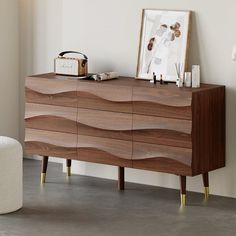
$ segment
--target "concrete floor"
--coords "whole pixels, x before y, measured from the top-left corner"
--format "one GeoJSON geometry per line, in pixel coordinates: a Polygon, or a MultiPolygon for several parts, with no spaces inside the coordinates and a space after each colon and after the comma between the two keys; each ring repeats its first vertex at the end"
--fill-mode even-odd
{"type": "Polygon", "coordinates": [[[19,211],[12,214],[4,215],[0,216],[0,236],[96,236],[153,236],[175,235],[188,236],[212,236],[225,236],[236,235],[236,199],[211,196],[210,200],[207,205],[202,204],[203,195],[195,193],[188,193],[188,205],[183,212],[179,210],[179,191],[155,187],[126,183],[126,191],[122,192],[117,191],[117,185],[115,181],[94,178],[81,176],[72,176],[68,182],[65,175],[62,172],[61,164],[49,163],[47,179],[47,184],[42,188],[39,184],[40,161],[26,160],[24,163],[24,208],[19,211]]]}

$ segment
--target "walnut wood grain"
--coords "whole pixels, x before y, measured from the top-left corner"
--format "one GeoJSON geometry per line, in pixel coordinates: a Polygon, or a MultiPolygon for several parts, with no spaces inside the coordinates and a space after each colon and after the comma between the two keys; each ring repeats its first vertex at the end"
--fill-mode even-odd
{"type": "Polygon", "coordinates": [[[26,102],[30,103],[43,104],[47,104],[61,106],[73,107],[77,108],[78,103],[78,99],[76,95],[76,91],[60,93],[61,94],[52,94],[54,95],[46,94],[42,94],[26,88],[25,90],[26,102]]]}
{"type": "Polygon", "coordinates": [[[183,175],[192,176],[192,171],[191,167],[167,158],[163,158],[159,157],[161,158],[153,158],[147,159],[133,160],[132,163],[132,167],[136,169],[141,169],[145,170],[161,172],[174,174],[179,175],[183,175]]]}
{"type": "Polygon", "coordinates": [[[106,100],[99,98],[91,98],[90,94],[83,94],[79,93],[78,98],[78,107],[88,109],[93,109],[107,111],[119,112],[132,113],[132,102],[116,102],[116,103],[106,100]],[[87,97],[84,96],[88,95],[87,96],[87,97]]]}
{"type": "Polygon", "coordinates": [[[98,137],[111,138],[115,139],[119,139],[123,140],[132,141],[132,136],[133,138],[132,131],[133,130],[121,131],[117,131],[107,130],[99,129],[88,126],[78,123],[78,134],[83,135],[98,137]]]}
{"type": "Polygon", "coordinates": [[[117,157],[117,155],[113,155],[104,151],[92,148],[79,148],[77,151],[78,155],[76,158],[76,160],[84,161],[89,162],[101,164],[105,164],[110,165],[124,167],[128,167],[132,168],[132,160],[130,159],[125,159],[117,157]]]}
{"type": "Polygon", "coordinates": [[[91,84],[90,82],[78,81],[78,93],[83,93],[92,94],[89,96],[93,96],[101,98],[105,100],[111,101],[114,102],[131,102],[132,100],[132,87],[128,86],[115,86],[107,84],[99,83],[99,82],[91,84]]]}
{"type": "Polygon", "coordinates": [[[77,137],[75,134],[63,133],[41,130],[26,128],[25,142],[39,142],[53,145],[61,147],[72,148],[76,148],[77,146],[77,137]]]}
{"type": "Polygon", "coordinates": [[[125,169],[124,167],[120,167],[119,165],[118,170],[118,190],[124,190],[125,188],[125,169]]]}
{"type": "Polygon", "coordinates": [[[26,128],[25,135],[25,149],[27,154],[36,154],[44,156],[53,156],[58,157],[73,158],[71,159],[77,158],[77,136],[74,134],[62,133],[49,131],[32,129],[26,128]]]}
{"type": "Polygon", "coordinates": [[[209,176],[208,172],[203,174],[202,175],[203,183],[204,187],[209,187],[209,176]]]}
{"type": "Polygon", "coordinates": [[[101,111],[96,110],[84,109],[78,109],[78,119],[77,121],[82,124],[92,127],[100,129],[118,131],[122,131],[131,130],[132,128],[132,115],[130,114],[101,111]]]}
{"type": "Polygon", "coordinates": [[[80,109],[79,107],[78,112],[78,116],[77,120],[78,124],[78,134],[83,135],[88,135],[105,137],[119,139],[132,140],[132,115],[123,113],[102,111],[87,109],[80,109]]]}
{"type": "Polygon", "coordinates": [[[144,102],[142,101],[138,102],[134,101],[133,104],[133,113],[136,114],[148,115],[155,116],[171,118],[183,119],[190,120],[192,119],[192,113],[191,108],[190,106],[182,107],[173,107],[156,103],[144,102]]]}
{"type": "Polygon", "coordinates": [[[191,92],[187,91],[177,90],[171,90],[167,88],[169,87],[161,86],[163,87],[155,88],[145,88],[135,87],[133,91],[133,101],[138,102],[140,102],[145,101],[143,102],[157,103],[161,105],[171,106],[176,107],[186,107],[191,106],[192,97],[191,92]]]}
{"type": "Polygon", "coordinates": [[[133,140],[136,141],[150,143],[172,146],[191,148],[192,146],[191,138],[192,122],[188,120],[184,120],[165,118],[161,117],[149,116],[138,115],[134,114],[133,117],[133,140]]]}
{"type": "Polygon", "coordinates": [[[53,79],[38,77],[29,77],[25,79],[26,97],[26,101],[30,103],[34,103],[49,104],[62,106],[77,107],[77,98],[76,94],[77,88],[77,80],[67,79],[61,79],[63,78],[57,79],[53,79]]]}
{"type": "Polygon", "coordinates": [[[25,143],[25,152],[29,155],[52,156],[51,157],[65,158],[77,160],[77,149],[72,147],[62,147],[42,142],[34,141],[28,141],[26,142],[25,143]]]}
{"type": "Polygon", "coordinates": [[[186,194],[186,176],[180,176],[180,193],[182,194],[186,194]]]}
{"type": "Polygon", "coordinates": [[[77,119],[77,110],[76,108],[66,107],[59,106],[45,105],[30,103],[26,103],[25,108],[25,119],[27,119],[40,116],[54,116],[64,118],[72,121],[76,121],[77,119]]]}
{"type": "Polygon", "coordinates": [[[177,162],[184,164],[188,166],[191,166],[192,160],[192,149],[183,148],[166,146],[162,145],[149,144],[145,143],[135,142],[133,144],[133,154],[132,159],[135,160],[157,158],[161,157],[162,158],[170,159],[177,162]]]}
{"type": "Polygon", "coordinates": [[[43,156],[42,158],[41,173],[45,173],[46,175],[47,171],[49,157],[47,156],[43,156]]]}
{"type": "Polygon", "coordinates": [[[65,133],[68,133],[77,134],[77,126],[76,121],[67,120],[67,119],[59,117],[45,116],[38,116],[40,117],[36,117],[30,118],[25,120],[25,127],[28,128],[43,130],[54,131],[65,133]]]}
{"type": "Polygon", "coordinates": [[[192,148],[191,135],[180,133],[175,131],[163,130],[139,130],[141,131],[134,130],[133,133],[133,141],[143,142],[152,144],[156,144],[170,146],[177,147],[192,148]]]}
{"type": "Polygon", "coordinates": [[[39,77],[27,77],[25,81],[25,87],[29,89],[42,94],[46,94],[50,95],[63,93],[77,91],[77,80],[75,79],[69,79],[63,78],[65,79],[51,79],[39,77]]]}
{"type": "Polygon", "coordinates": [[[192,122],[188,120],[184,120],[167,118],[151,116],[138,115],[134,114],[133,117],[133,129],[136,130],[154,129],[161,130],[170,130],[175,131],[180,133],[191,134],[192,130],[192,122]]]}
{"type": "Polygon", "coordinates": [[[191,93],[188,91],[180,91],[168,90],[166,86],[165,88],[160,88],[134,88],[133,93],[133,113],[140,114],[157,116],[174,118],[191,120],[191,93]]]}
{"type": "Polygon", "coordinates": [[[45,105],[29,103],[26,103],[25,112],[25,124],[27,128],[31,128],[35,129],[46,130],[56,131],[69,133],[73,133],[77,134],[77,122],[76,124],[77,116],[77,110],[76,108],[66,107],[57,106],[45,105]]]}
{"type": "Polygon", "coordinates": [[[72,163],[72,160],[68,159],[66,161],[66,167],[71,167],[72,163]]]}
{"type": "Polygon", "coordinates": [[[225,87],[223,86],[218,87],[193,93],[193,104],[192,108],[193,112],[193,129],[192,133],[193,147],[193,160],[192,167],[194,175],[205,173],[225,166],[225,100],[225,87]]]}
{"type": "Polygon", "coordinates": [[[66,76],[59,76],[51,73],[27,78],[26,83],[26,133],[25,145],[27,154],[37,154],[45,156],[56,156],[65,158],[119,166],[137,168],[176,174],[182,176],[192,176],[206,173],[212,170],[225,166],[225,90],[224,86],[201,84],[201,88],[179,88],[172,84],[165,85],[153,84],[143,81],[124,77],[114,80],[101,82],[77,80],[66,76]]]}
{"type": "Polygon", "coordinates": [[[92,149],[99,150],[116,157],[119,158],[126,159],[130,159],[131,161],[132,153],[132,142],[130,141],[112,139],[97,137],[78,135],[77,143],[77,147],[80,151],[80,149],[86,150],[92,149]]]}
{"type": "Polygon", "coordinates": [[[109,111],[122,112],[132,113],[132,87],[124,86],[118,86],[108,85],[101,83],[95,83],[79,81],[78,84],[78,90],[77,94],[79,98],[78,101],[78,107],[82,108],[86,108],[93,109],[109,111]]]}

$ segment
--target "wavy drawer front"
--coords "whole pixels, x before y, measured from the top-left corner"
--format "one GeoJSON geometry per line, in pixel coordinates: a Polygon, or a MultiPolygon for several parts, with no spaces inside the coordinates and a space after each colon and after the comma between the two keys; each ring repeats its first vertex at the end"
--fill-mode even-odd
{"type": "Polygon", "coordinates": [[[76,108],[47,105],[28,103],[26,103],[25,112],[25,118],[26,126],[27,128],[31,128],[45,130],[58,131],[60,132],[73,133],[77,134],[77,122],[76,124],[77,116],[77,110],[76,108]]]}
{"type": "Polygon", "coordinates": [[[78,111],[78,134],[83,135],[87,135],[104,137],[117,139],[132,140],[132,114],[120,113],[111,112],[95,110],[83,109],[79,108],[78,111]]]}
{"type": "Polygon", "coordinates": [[[162,145],[157,145],[137,142],[133,142],[133,168],[139,168],[151,170],[162,171],[169,173],[186,173],[191,174],[192,154],[192,149],[183,148],[166,146],[162,145]]]}
{"type": "Polygon", "coordinates": [[[67,92],[76,91],[77,85],[77,80],[61,79],[40,78],[41,77],[28,77],[25,82],[25,86],[30,89],[36,92],[43,94],[50,94],[48,95],[63,93],[67,92]]]}
{"type": "Polygon", "coordinates": [[[82,108],[102,110],[108,111],[123,112],[132,113],[132,87],[122,86],[115,85],[117,86],[108,85],[101,83],[94,83],[88,82],[78,81],[78,96],[79,98],[78,103],[78,107],[82,108]]]}
{"type": "Polygon", "coordinates": [[[30,154],[34,154],[52,156],[60,157],[73,158],[77,158],[77,135],[75,134],[62,133],[49,131],[32,129],[26,128],[25,137],[25,148],[27,153],[30,154]]]}
{"type": "Polygon", "coordinates": [[[34,103],[47,104],[72,107],[77,107],[77,81],[75,80],[68,80],[50,79],[34,77],[27,77],[25,83],[26,91],[26,101],[30,103],[34,103]]]}
{"type": "Polygon", "coordinates": [[[180,91],[178,92],[173,90],[169,90],[162,88],[137,88],[139,87],[133,89],[133,112],[137,114],[151,115],[158,116],[191,120],[192,115],[191,110],[191,103],[192,99],[191,97],[191,93],[186,91],[180,91]]]}
{"type": "Polygon", "coordinates": [[[53,156],[84,161],[170,173],[185,176],[192,176],[204,173],[225,166],[225,86],[201,84],[201,88],[194,89],[190,88],[178,88],[172,82],[167,85],[151,84],[143,80],[137,80],[133,78],[121,77],[115,80],[104,81],[100,83],[92,80],[79,80],[65,76],[59,76],[53,73],[28,77],[25,82],[26,102],[25,122],[26,126],[25,147],[27,154],[31,155],[36,154],[46,156],[53,156]]]}
{"type": "Polygon", "coordinates": [[[132,158],[132,142],[128,141],[112,139],[96,137],[87,136],[79,135],[78,138],[78,147],[77,145],[78,151],[78,159],[81,160],[99,163],[106,164],[124,166],[131,167],[132,165],[131,156],[132,158]]]}
{"type": "Polygon", "coordinates": [[[151,116],[138,115],[134,114],[133,117],[133,140],[136,141],[150,143],[165,145],[190,148],[192,147],[191,137],[192,127],[192,121],[186,120],[182,120],[176,119],[151,116]]]}
{"type": "Polygon", "coordinates": [[[96,137],[80,135],[78,135],[78,149],[95,149],[103,151],[114,156],[116,156],[125,159],[131,159],[132,151],[132,142],[129,141],[112,139],[96,137]]]}

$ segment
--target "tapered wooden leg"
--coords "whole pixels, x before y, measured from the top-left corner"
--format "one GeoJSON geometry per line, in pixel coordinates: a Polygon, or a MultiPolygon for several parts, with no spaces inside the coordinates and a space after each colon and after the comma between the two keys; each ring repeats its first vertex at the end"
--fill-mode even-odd
{"type": "Polygon", "coordinates": [[[184,207],[186,204],[186,176],[180,176],[180,193],[181,203],[181,207],[184,207]]]}
{"type": "Polygon", "coordinates": [[[209,197],[209,177],[208,172],[203,174],[202,175],[203,179],[204,189],[205,199],[207,200],[209,197]]]}
{"type": "Polygon", "coordinates": [[[71,176],[71,162],[73,162],[69,159],[66,159],[67,175],[68,177],[71,176]]]}
{"type": "Polygon", "coordinates": [[[124,190],[125,186],[125,182],[124,178],[125,172],[124,167],[118,167],[118,189],[120,190],[124,190]]]}
{"type": "Polygon", "coordinates": [[[47,156],[43,156],[42,160],[41,173],[41,184],[44,184],[46,180],[46,174],[47,170],[48,162],[49,157],[47,156]]]}

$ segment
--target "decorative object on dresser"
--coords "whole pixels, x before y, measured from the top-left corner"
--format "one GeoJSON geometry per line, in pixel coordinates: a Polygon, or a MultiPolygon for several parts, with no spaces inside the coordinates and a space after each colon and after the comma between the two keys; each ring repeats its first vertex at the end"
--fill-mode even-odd
{"type": "Polygon", "coordinates": [[[154,9],[144,9],[142,16],[138,62],[136,77],[144,79],[152,79],[153,72],[156,73],[158,80],[162,74],[165,81],[172,81],[176,82],[177,78],[175,64],[177,63],[181,65],[181,70],[179,76],[183,79],[185,69],[187,68],[187,53],[189,42],[190,23],[191,11],[156,10],[154,9]]]}
{"type": "Polygon", "coordinates": [[[54,63],[54,72],[57,74],[75,76],[86,76],[88,72],[88,59],[86,55],[82,53],[74,51],[63,51],[65,52],[61,52],[57,58],[55,58],[54,63]],[[80,59],[76,57],[66,57],[64,56],[68,54],[78,54],[83,56],[83,59],[80,59]]]}
{"type": "Polygon", "coordinates": [[[42,169],[42,182],[45,182],[46,169],[49,156],[67,158],[67,166],[70,171],[71,159],[119,166],[119,189],[124,189],[124,167],[169,173],[180,176],[182,205],[185,205],[186,185],[186,176],[195,176],[200,174],[203,176],[206,198],[208,194],[208,172],[225,166],[225,86],[202,84],[200,88],[178,88],[174,83],[164,84],[151,84],[147,81],[124,77],[99,83],[92,80],[75,80],[69,77],[58,76],[53,73],[28,77],[25,82],[26,100],[26,106],[25,121],[26,125],[25,136],[25,150],[28,155],[37,154],[43,156],[42,169]]]}
{"type": "Polygon", "coordinates": [[[200,66],[198,65],[192,65],[192,88],[196,88],[200,87],[200,66]]]}
{"type": "Polygon", "coordinates": [[[191,87],[192,85],[192,73],[190,72],[185,72],[184,81],[185,88],[186,87],[191,87]]]}

